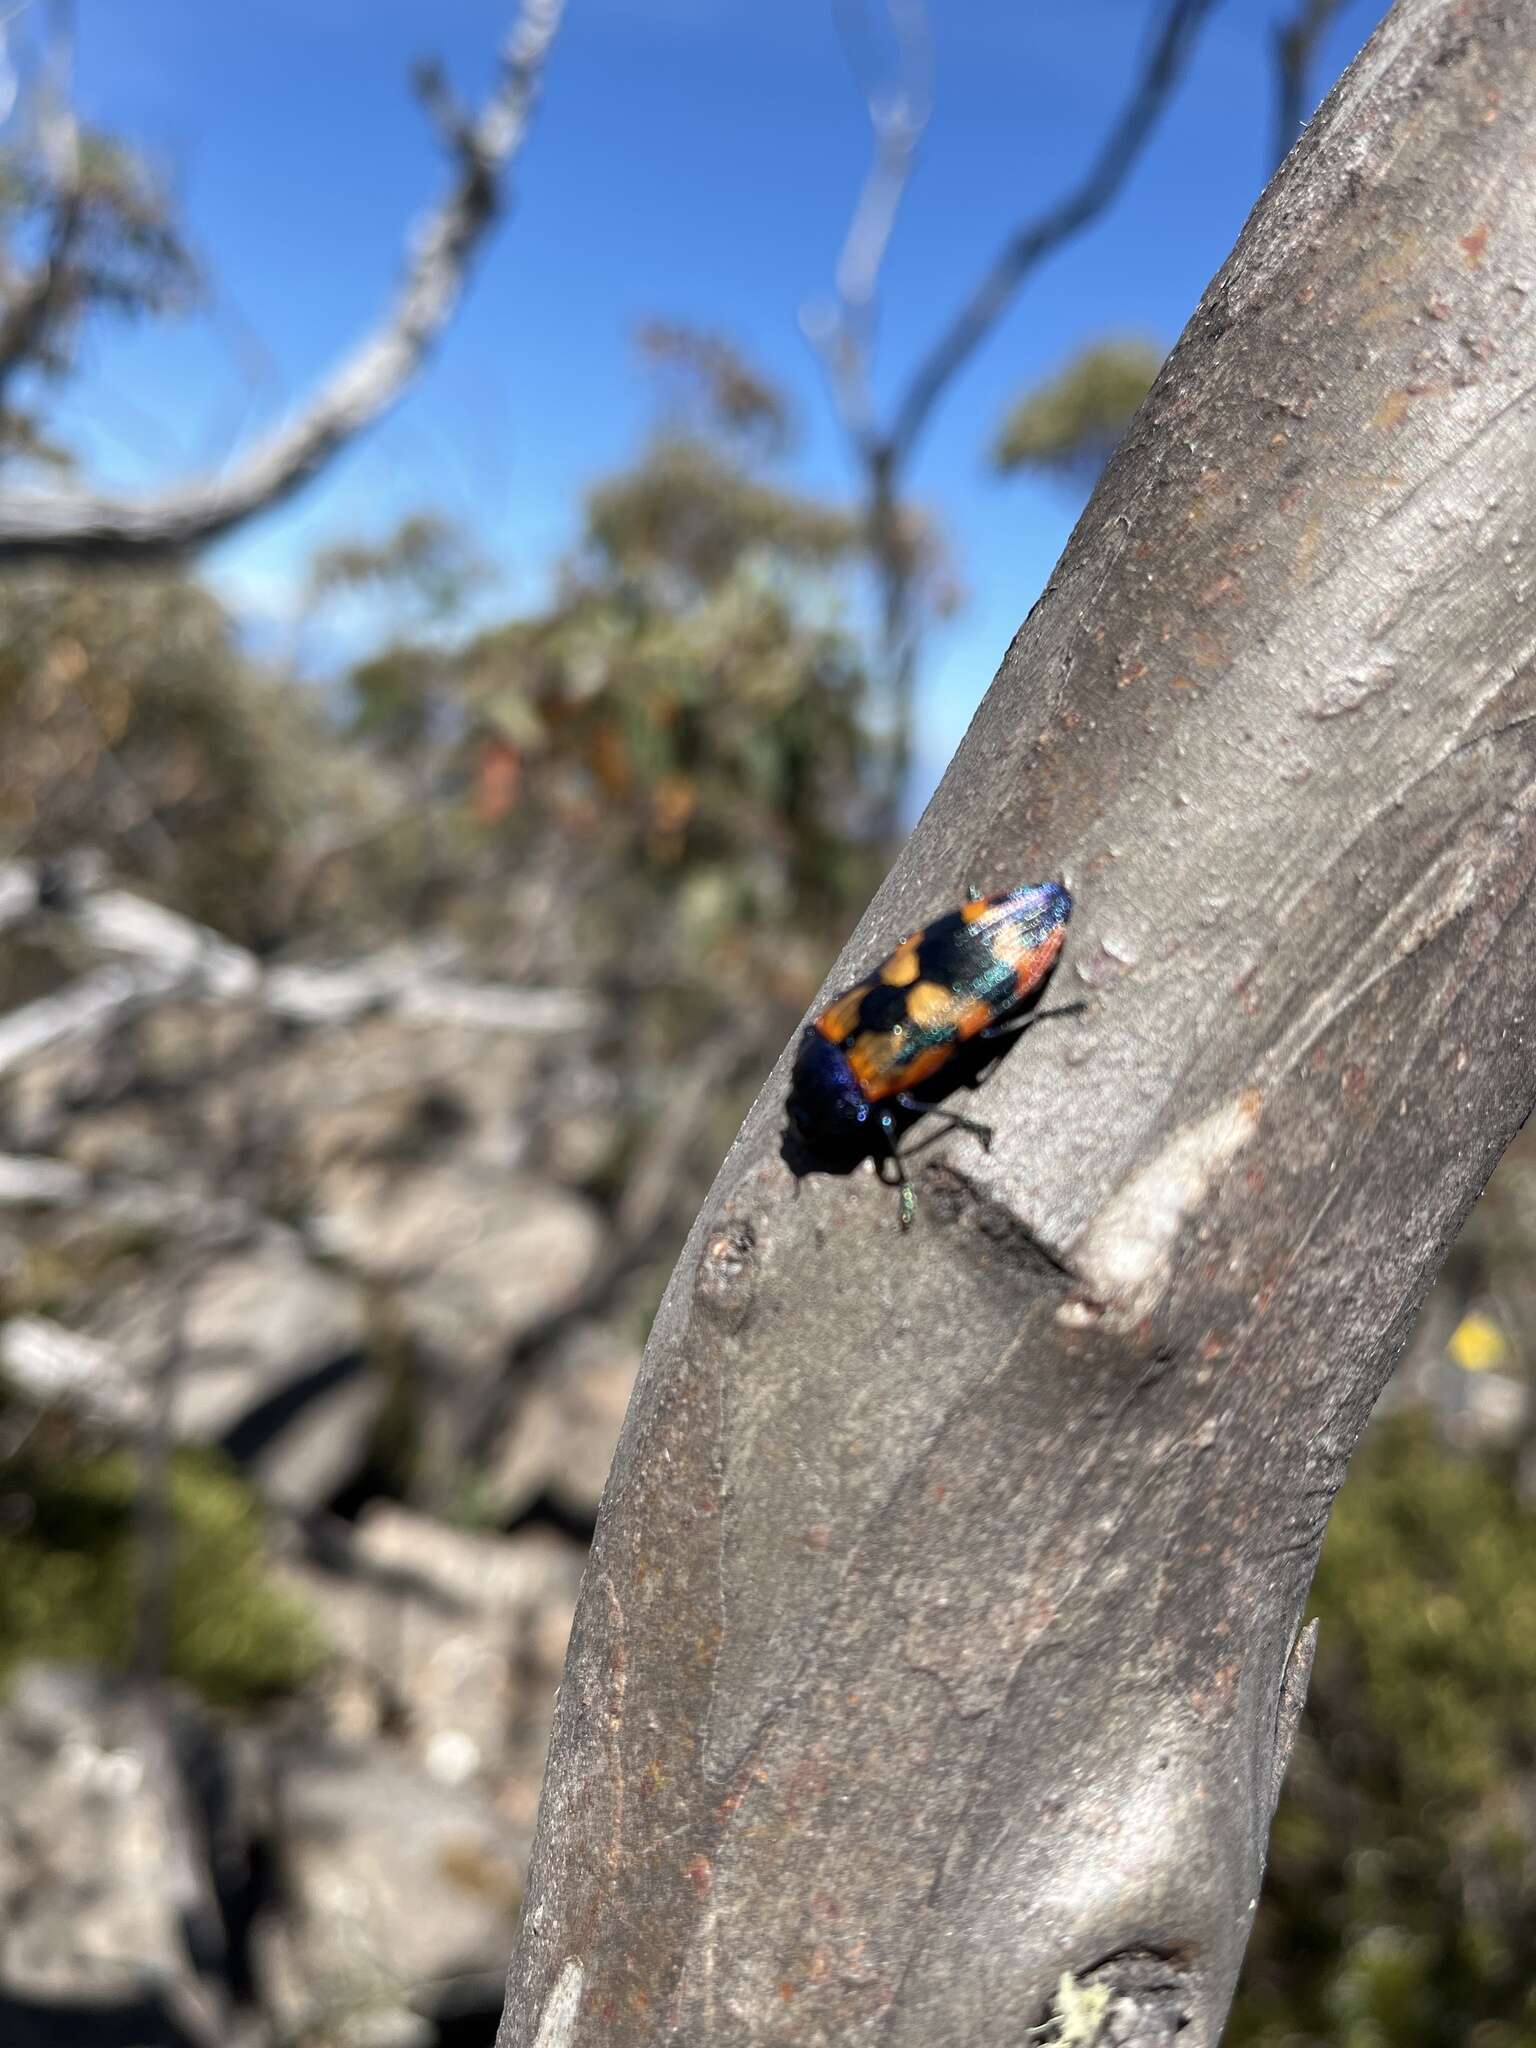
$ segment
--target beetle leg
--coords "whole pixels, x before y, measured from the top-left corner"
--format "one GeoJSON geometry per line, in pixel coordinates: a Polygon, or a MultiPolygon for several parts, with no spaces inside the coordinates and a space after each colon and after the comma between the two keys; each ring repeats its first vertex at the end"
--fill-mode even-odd
{"type": "Polygon", "coordinates": [[[881,1132],[899,1177],[900,1193],[899,1224],[903,1231],[909,1228],[915,1214],[916,1204],[915,1192],[907,1175],[896,1140],[894,1119],[889,1111],[882,1111],[878,1119],[881,1132]]]}
{"type": "Polygon", "coordinates": [[[948,1128],[961,1128],[975,1136],[986,1151],[990,1151],[993,1131],[991,1126],[954,1111],[947,1106],[937,1107],[931,1103],[923,1103],[913,1096],[902,1094],[895,1098],[901,1108],[915,1114],[935,1114],[946,1119],[948,1128]]]}
{"type": "Polygon", "coordinates": [[[1086,1000],[1068,1003],[1051,1009],[1032,1011],[1022,1018],[986,1026],[977,1036],[985,1042],[1017,1037],[1034,1024],[1053,1018],[1085,1012],[1089,1006],[1086,1000]]]}

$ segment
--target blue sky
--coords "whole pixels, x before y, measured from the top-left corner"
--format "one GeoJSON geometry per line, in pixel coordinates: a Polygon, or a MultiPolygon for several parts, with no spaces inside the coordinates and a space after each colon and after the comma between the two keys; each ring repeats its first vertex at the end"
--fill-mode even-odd
{"type": "MultiPolygon", "coordinates": [[[[803,486],[842,493],[851,473],[796,321],[802,302],[826,288],[868,151],[864,114],[824,0],[570,0],[535,132],[517,170],[517,205],[482,254],[466,303],[438,355],[401,406],[296,502],[219,546],[206,567],[255,628],[286,620],[307,553],[341,534],[382,533],[402,512],[432,506],[463,521],[501,571],[498,604],[535,602],[577,526],[582,488],[634,451],[647,415],[629,341],[637,320],[659,314],[726,330],[791,390],[805,434],[791,473],[803,486]]],[[[437,54],[465,95],[482,91],[513,0],[266,0],[249,8],[165,0],[80,0],[78,86],[88,114],[149,148],[171,178],[214,286],[207,316],[173,329],[98,335],[62,420],[98,483],[132,489],[221,463],[296,398],[381,308],[398,273],[405,225],[441,187],[442,167],[405,82],[413,58],[437,54]]],[[[944,400],[911,474],[916,493],[940,514],[970,597],[936,636],[924,662],[915,799],[925,797],[1064,542],[1078,506],[1051,486],[994,480],[984,456],[1008,398],[1097,331],[1136,328],[1171,343],[1238,231],[1269,170],[1272,25],[1296,0],[1222,0],[1158,133],[1116,209],[1039,273],[944,400]]],[[[877,383],[890,394],[1012,225],[1074,180],[1131,72],[1149,17],[1149,0],[931,0],[936,47],[935,113],[887,266],[877,383]]],[[[1383,12],[1381,0],[1346,0],[1317,66],[1319,90],[1329,85],[1383,12]]]]}

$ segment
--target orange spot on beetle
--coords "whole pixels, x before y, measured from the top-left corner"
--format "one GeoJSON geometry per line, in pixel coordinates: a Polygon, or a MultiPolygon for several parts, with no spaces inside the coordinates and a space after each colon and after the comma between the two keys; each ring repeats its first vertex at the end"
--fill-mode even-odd
{"type": "Polygon", "coordinates": [[[912,1023],[923,1029],[943,1029],[949,1027],[955,1014],[956,1000],[952,991],[935,982],[918,981],[909,989],[906,1001],[907,1013],[912,1023]]]}
{"type": "Polygon", "coordinates": [[[830,1005],[817,1021],[816,1027],[822,1036],[834,1044],[839,1044],[857,1030],[860,1008],[872,984],[865,982],[850,990],[830,1005]]]}
{"type": "Polygon", "coordinates": [[[893,952],[880,968],[880,978],[887,985],[898,987],[908,986],[918,980],[919,970],[917,955],[917,944],[921,934],[912,934],[893,952]]]}

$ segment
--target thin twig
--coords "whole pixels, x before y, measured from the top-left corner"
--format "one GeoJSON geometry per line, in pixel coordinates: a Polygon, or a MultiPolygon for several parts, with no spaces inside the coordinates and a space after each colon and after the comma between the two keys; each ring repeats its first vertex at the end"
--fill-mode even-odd
{"type": "Polygon", "coordinates": [[[844,423],[857,445],[868,448],[877,436],[869,380],[879,279],[932,106],[932,54],[930,25],[922,0],[887,0],[887,11],[899,61],[894,80],[881,79],[860,55],[861,33],[867,25],[863,0],[839,0],[834,9],[851,67],[861,79],[872,139],[871,160],[850,219],[834,275],[835,304],[802,308],[801,328],[821,356],[844,423]]]}
{"type": "Polygon", "coordinates": [[[1073,192],[1010,235],[967,302],[917,368],[896,410],[889,438],[899,460],[910,452],[947,384],[980,343],[1027,277],[1048,255],[1086,227],[1113,202],[1182,74],[1203,22],[1218,0],[1168,0],[1160,26],[1129,96],[1091,166],[1073,192]]]}
{"type": "Polygon", "coordinates": [[[185,1353],[185,1320],[192,1273],[183,1270],[175,1286],[169,1320],[150,1387],[148,1424],[139,1444],[136,1513],[139,1578],[132,1660],[133,1674],[145,1688],[158,1689],[167,1674],[173,1626],[177,1536],[171,1489],[176,1407],[185,1353]]]}
{"type": "Polygon", "coordinates": [[[1275,123],[1273,157],[1276,167],[1285,160],[1305,122],[1311,71],[1318,44],[1342,6],[1344,0],[1300,0],[1292,17],[1274,29],[1275,81],[1275,123]]]}
{"type": "Polygon", "coordinates": [[[823,363],[836,414],[864,469],[864,526],[876,577],[879,621],[877,664],[892,734],[885,800],[877,828],[885,837],[894,834],[911,759],[918,634],[917,564],[901,506],[902,472],[941,395],[1035,268],[1112,204],[1182,74],[1201,26],[1217,0],[1165,0],[1161,20],[1128,98],[1081,181],[1066,197],[1012,233],[971,295],[911,376],[886,426],[879,424],[871,395],[871,370],[879,279],[930,110],[928,25],[921,0],[886,0],[900,60],[895,84],[865,86],[874,152],[843,244],[833,304],[803,308],[801,327],[823,363]]]}
{"type": "MultiPolygon", "coordinates": [[[[141,501],[37,493],[0,503],[0,561],[43,557],[112,560],[160,558],[201,546],[290,495],[396,401],[439,337],[457,305],[474,252],[500,207],[506,172],[526,137],[547,56],[560,21],[564,0],[526,0],[504,48],[499,85],[481,112],[452,134],[456,174],[448,194],[416,234],[405,281],[387,318],[336,367],[304,409],[248,452],[226,475],[201,478],[141,501]]],[[[442,131],[440,96],[431,96],[435,125],[442,131]]]]}

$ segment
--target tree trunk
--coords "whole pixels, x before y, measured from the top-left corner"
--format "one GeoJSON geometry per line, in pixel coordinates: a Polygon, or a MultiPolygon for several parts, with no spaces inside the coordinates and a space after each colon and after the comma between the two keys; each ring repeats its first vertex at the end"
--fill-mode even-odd
{"type": "Polygon", "coordinates": [[[1298,1623],[1328,1510],[1353,1445],[1460,1220],[1533,1101],[1530,878],[1536,863],[1536,9],[1512,0],[1401,0],[1270,188],[1156,385],[1003,667],[941,788],[828,985],[841,985],[961,890],[1065,875],[1077,904],[1053,994],[1087,998],[1088,1012],[1032,1030],[976,1097],[995,1144],[955,1134],[925,1154],[912,1233],[871,1173],[794,1183],[776,1155],[787,1068],[781,1061],[721,1171],[660,1310],[606,1495],[567,1664],[500,2048],[880,2042],[886,2048],[1015,2044],[1053,2012],[1071,2039],[1215,2041],[1243,1954],[1307,1658],[1298,1623]]]}

